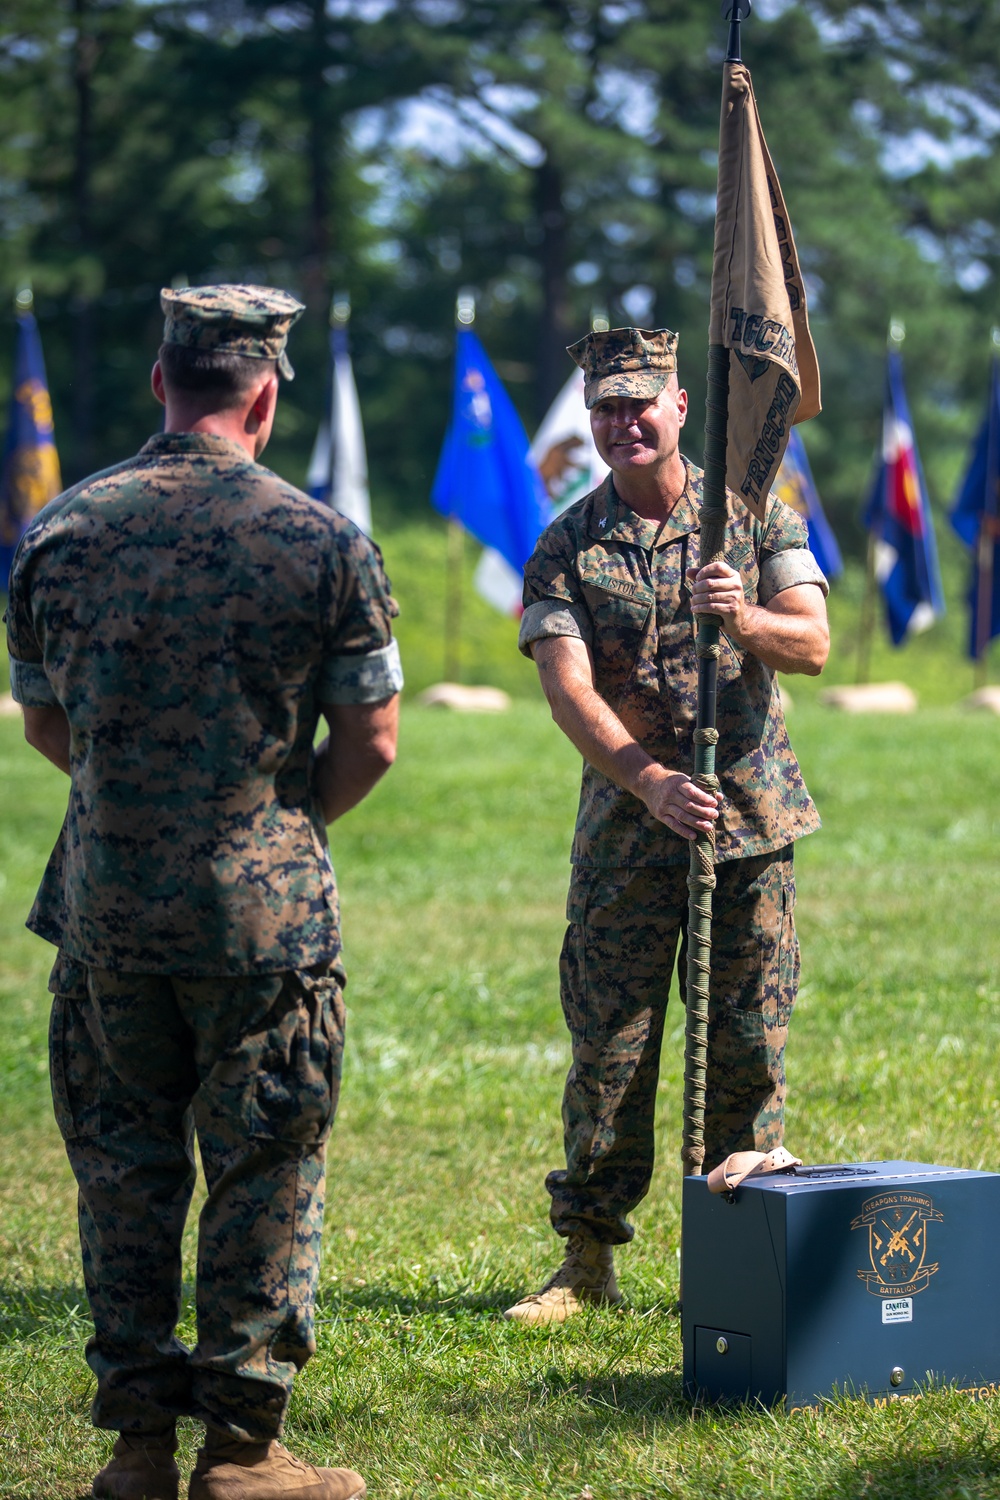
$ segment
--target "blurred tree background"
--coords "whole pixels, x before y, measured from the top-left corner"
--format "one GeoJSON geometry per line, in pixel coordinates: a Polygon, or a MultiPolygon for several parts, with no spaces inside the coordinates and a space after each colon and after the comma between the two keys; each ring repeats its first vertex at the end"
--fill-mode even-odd
{"type": "MultiPolygon", "coordinates": [[[[597,307],[617,322],[675,326],[694,409],[687,450],[699,458],[721,68],[726,33],[716,0],[55,0],[7,0],[0,49],[0,290],[9,335],[0,351],[0,398],[10,377],[15,287],[32,281],[55,407],[57,440],[67,481],[134,452],[158,421],[147,382],[161,327],[157,290],[170,282],[263,281],[292,289],[309,308],[291,339],[298,380],[285,391],[270,463],[301,484],[325,394],[326,312],[334,289],[349,288],[353,303],[352,344],[368,439],[376,524],[423,516],[449,408],[455,291],[467,285],[477,293],[477,328],[531,431],[570,370],[563,346],[586,330],[597,307]]],[[[909,392],[932,493],[946,500],[981,412],[1000,267],[1000,4],[995,0],[826,0],[813,4],[758,0],[743,41],[811,289],[811,315],[824,378],[824,415],[803,430],[826,506],[848,552],[862,548],[857,515],[879,429],[886,329],[891,316],[905,318],[909,392]]]]}

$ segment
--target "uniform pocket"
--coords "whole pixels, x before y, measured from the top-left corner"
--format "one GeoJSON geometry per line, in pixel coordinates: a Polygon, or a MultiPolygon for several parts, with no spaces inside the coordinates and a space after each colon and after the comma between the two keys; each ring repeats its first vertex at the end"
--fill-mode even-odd
{"type": "Polygon", "coordinates": [[[59,954],[50,977],[49,988],[53,995],[49,1029],[50,1078],[55,1116],[62,1138],[66,1141],[97,1136],[101,1133],[102,1073],[100,1052],[88,1024],[90,1006],[86,966],[59,954]]]}
{"type": "Polygon", "coordinates": [[[335,974],[315,975],[304,973],[290,975],[269,1018],[255,1085],[250,1121],[252,1136],[310,1146],[321,1144],[330,1132],[339,1096],[345,1027],[345,1011],[340,980],[335,974]]]}
{"type": "Polygon", "coordinates": [[[651,643],[647,638],[647,629],[655,597],[651,586],[633,579],[623,570],[620,576],[614,571],[595,568],[581,571],[581,582],[585,604],[593,622],[592,649],[597,690],[613,708],[619,702],[632,676],[644,645],[655,653],[655,630],[651,643]]]}

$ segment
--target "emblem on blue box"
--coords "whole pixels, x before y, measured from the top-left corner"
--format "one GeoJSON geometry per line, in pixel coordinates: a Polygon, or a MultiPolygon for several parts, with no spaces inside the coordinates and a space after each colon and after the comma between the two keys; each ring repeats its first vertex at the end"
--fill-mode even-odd
{"type": "Polygon", "coordinates": [[[861,1213],[852,1220],[851,1230],[868,1227],[870,1268],[861,1268],[857,1273],[872,1294],[884,1298],[908,1297],[926,1289],[931,1276],[939,1269],[938,1263],[927,1263],[928,1224],[935,1221],[942,1222],[944,1217],[927,1195],[909,1191],[884,1192],[863,1203],[861,1213]]]}

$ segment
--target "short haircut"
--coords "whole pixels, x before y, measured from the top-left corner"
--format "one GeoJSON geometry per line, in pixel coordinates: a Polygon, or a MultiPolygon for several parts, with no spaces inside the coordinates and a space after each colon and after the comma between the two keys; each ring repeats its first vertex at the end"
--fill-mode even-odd
{"type": "Polygon", "coordinates": [[[228,351],[194,347],[171,342],[161,344],[158,355],[165,383],[168,389],[202,398],[206,404],[221,410],[237,407],[260,377],[275,373],[276,361],[232,353],[228,351]]]}

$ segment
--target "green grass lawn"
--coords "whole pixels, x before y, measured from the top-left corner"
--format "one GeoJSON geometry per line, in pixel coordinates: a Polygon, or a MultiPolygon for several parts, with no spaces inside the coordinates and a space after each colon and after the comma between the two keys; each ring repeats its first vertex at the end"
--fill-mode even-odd
{"type": "MultiPolygon", "coordinates": [[[[295,1390],[287,1438],[303,1455],[358,1466],[377,1497],[643,1498],[1000,1496],[1000,1404],[943,1392],[878,1411],[849,1399],[812,1414],[692,1411],[682,1398],[677,1292],[682,1015],[668,1025],[659,1110],[660,1163],[651,1195],[636,1213],[637,1239],[618,1259],[628,1310],[591,1314],[552,1334],[511,1328],[501,1309],[545,1275],[560,1251],[547,1223],[543,1175],[560,1161],[559,1099],[568,1054],[555,980],[579,762],[536,698],[524,697],[506,716],[462,717],[407,707],[398,765],[367,803],[333,830],[350,968],[348,1053],[340,1113],[332,1141],[318,1351],[295,1390]]],[[[995,1168],[1000,1158],[1000,926],[997,922],[1000,723],[939,708],[904,719],[847,719],[817,708],[804,693],[791,717],[792,735],[825,821],[824,832],[800,844],[798,914],[805,980],[789,1043],[789,1144],[809,1161],[897,1156],[995,1168]]],[[[78,1262],[72,1183],[51,1116],[45,1061],[48,949],[21,926],[63,811],[66,782],[22,745],[18,720],[0,720],[0,1112],[0,1495],[55,1500],[84,1495],[110,1444],[88,1426],[92,1381],[82,1356],[88,1324],[78,1262]]],[[[184,1427],[182,1459],[191,1462],[199,1429],[184,1427]]]]}

